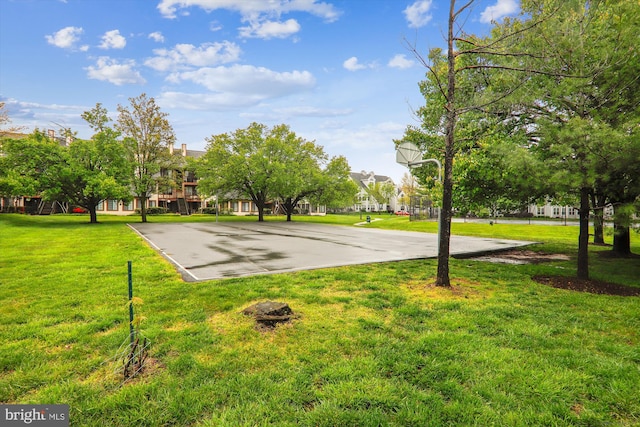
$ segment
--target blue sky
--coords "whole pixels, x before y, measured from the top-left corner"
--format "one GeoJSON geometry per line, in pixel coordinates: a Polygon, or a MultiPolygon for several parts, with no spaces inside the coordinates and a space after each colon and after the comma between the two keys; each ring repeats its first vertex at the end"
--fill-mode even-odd
{"type": "MultiPolygon", "coordinates": [[[[90,138],[91,132],[79,115],[100,102],[115,120],[117,104],[129,105],[128,98],[145,93],[154,99],[168,115],[179,144],[186,143],[190,149],[206,149],[206,137],[247,127],[253,120],[271,126],[285,122],[299,136],[323,146],[328,155],[345,155],[353,171],[367,170],[391,177],[398,183],[406,170],[395,162],[394,139],[401,138],[406,125],[416,123],[412,112],[423,104],[417,85],[426,72],[406,46],[414,43],[425,58],[430,48],[444,46],[449,1],[441,0],[0,0],[0,99],[5,102],[13,125],[44,129],[73,128],[81,138],[90,138]]],[[[465,32],[486,33],[491,27],[490,21],[518,13],[518,0],[476,0],[466,16],[465,32]]]]}

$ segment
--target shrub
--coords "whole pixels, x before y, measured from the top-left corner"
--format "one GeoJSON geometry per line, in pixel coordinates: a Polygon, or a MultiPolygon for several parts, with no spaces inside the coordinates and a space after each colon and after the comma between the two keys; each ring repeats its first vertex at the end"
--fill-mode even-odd
{"type": "Polygon", "coordinates": [[[214,207],[207,207],[202,209],[201,208],[201,213],[204,214],[212,214],[212,215],[216,214],[216,208],[214,207]]]}
{"type": "MultiPolygon", "coordinates": [[[[163,207],[148,207],[146,211],[147,215],[159,215],[168,213],[168,209],[163,207]]],[[[141,213],[140,209],[135,209],[136,214],[141,214],[141,213]]]]}

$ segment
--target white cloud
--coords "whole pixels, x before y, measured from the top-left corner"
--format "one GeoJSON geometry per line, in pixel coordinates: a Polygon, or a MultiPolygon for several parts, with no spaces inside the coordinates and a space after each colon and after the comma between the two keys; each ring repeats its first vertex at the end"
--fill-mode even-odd
{"type": "Polygon", "coordinates": [[[146,83],[145,79],[141,76],[139,72],[135,70],[135,61],[131,60],[128,60],[121,63],[108,57],[99,57],[96,62],[96,66],[90,66],[86,68],[88,77],[95,80],[107,81],[118,86],[125,84],[142,84],[146,83]]]}
{"type": "Polygon", "coordinates": [[[432,0],[419,0],[409,6],[403,11],[409,24],[409,28],[419,28],[427,24],[432,18],[432,14],[430,13],[432,4],[432,0]]]}
{"type": "Polygon", "coordinates": [[[491,23],[492,21],[496,21],[506,16],[511,15],[517,12],[519,7],[516,0],[497,0],[496,4],[492,6],[488,6],[481,14],[480,18],[480,22],[485,23],[491,23]]]}
{"type": "Polygon", "coordinates": [[[231,108],[246,108],[258,104],[262,98],[250,95],[240,96],[234,93],[187,93],[171,91],[167,91],[162,93],[157,99],[159,104],[167,108],[180,108],[190,110],[210,110],[227,111],[231,108]]]}
{"type": "Polygon", "coordinates": [[[148,39],[149,38],[155,41],[155,42],[162,43],[166,40],[165,39],[161,32],[153,32],[148,35],[148,39]]]}
{"type": "Polygon", "coordinates": [[[358,63],[358,58],[354,56],[348,59],[343,62],[343,67],[348,70],[351,71],[355,71],[366,68],[364,65],[358,63]]]}
{"type": "Polygon", "coordinates": [[[300,31],[300,24],[294,19],[290,19],[284,22],[273,21],[251,22],[249,26],[239,28],[240,36],[247,38],[259,38],[263,39],[280,38],[285,38],[300,31]]]}
{"type": "Polygon", "coordinates": [[[64,104],[47,104],[35,102],[24,101],[20,101],[14,98],[4,98],[0,96],[0,101],[5,102],[12,121],[11,126],[24,126],[24,132],[29,132],[36,128],[43,129],[48,128],[58,130],[60,126],[69,127],[82,133],[87,123],[79,117],[83,111],[87,111],[90,107],[80,105],[64,104]]]}
{"type": "Polygon", "coordinates": [[[260,16],[279,16],[286,13],[295,12],[306,12],[322,18],[330,22],[337,20],[340,14],[331,4],[314,0],[244,0],[240,1],[236,0],[162,0],[157,7],[162,15],[168,18],[175,18],[177,10],[192,7],[199,7],[209,12],[219,9],[225,9],[239,12],[246,21],[253,20],[260,16]]]}
{"type": "Polygon", "coordinates": [[[46,35],[45,37],[48,43],[57,47],[65,49],[74,49],[77,43],[80,39],[80,35],[84,32],[83,28],[70,26],[62,29],[58,31],[51,35],[46,35]]]}
{"type": "Polygon", "coordinates": [[[318,130],[317,141],[331,141],[327,146],[346,147],[353,149],[365,149],[375,154],[379,153],[383,150],[393,147],[393,139],[403,135],[406,124],[391,122],[387,121],[373,124],[366,124],[356,128],[338,126],[331,128],[325,127],[318,130]]]}
{"type": "Polygon", "coordinates": [[[322,117],[335,117],[348,115],[353,113],[353,109],[339,109],[321,108],[309,106],[295,106],[291,107],[281,108],[277,108],[273,111],[288,116],[322,117]]]}
{"type": "Polygon", "coordinates": [[[321,108],[309,106],[295,106],[280,108],[275,108],[269,105],[261,105],[262,110],[257,111],[240,113],[239,117],[245,118],[254,121],[259,121],[286,122],[295,117],[330,118],[346,116],[353,113],[353,109],[339,109],[321,108]]]}
{"type": "Polygon", "coordinates": [[[234,43],[226,41],[223,42],[205,43],[197,47],[190,44],[178,44],[172,49],[156,49],[153,51],[156,56],[146,60],[144,64],[159,71],[166,71],[179,69],[191,66],[199,67],[223,64],[237,61],[240,57],[241,51],[240,47],[234,43]]]}
{"type": "Polygon", "coordinates": [[[126,38],[119,34],[119,30],[112,30],[106,32],[102,37],[102,43],[98,47],[102,49],[123,49],[126,45],[126,38]]]}
{"type": "Polygon", "coordinates": [[[351,71],[356,71],[368,68],[377,68],[377,63],[373,62],[367,64],[363,64],[359,62],[358,58],[354,56],[348,59],[343,62],[343,67],[348,70],[351,71]]]}
{"type": "Polygon", "coordinates": [[[277,72],[266,68],[247,65],[234,65],[229,67],[201,68],[197,70],[171,74],[167,79],[171,82],[190,81],[206,88],[211,91],[226,94],[235,94],[244,98],[249,98],[257,100],[280,97],[310,89],[315,85],[315,79],[311,73],[307,71],[277,72]]]}
{"type": "Polygon", "coordinates": [[[390,59],[387,65],[392,68],[406,69],[415,66],[416,62],[412,60],[406,58],[405,54],[397,54],[392,58],[390,59]]]}

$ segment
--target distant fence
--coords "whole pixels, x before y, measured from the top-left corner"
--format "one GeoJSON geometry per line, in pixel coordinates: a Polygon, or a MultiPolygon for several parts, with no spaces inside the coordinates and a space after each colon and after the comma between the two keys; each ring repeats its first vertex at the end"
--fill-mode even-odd
{"type": "Polygon", "coordinates": [[[409,208],[410,218],[411,221],[422,221],[434,219],[437,219],[438,213],[438,208],[434,207],[433,203],[429,197],[425,196],[412,196],[410,199],[410,204],[409,208]]]}

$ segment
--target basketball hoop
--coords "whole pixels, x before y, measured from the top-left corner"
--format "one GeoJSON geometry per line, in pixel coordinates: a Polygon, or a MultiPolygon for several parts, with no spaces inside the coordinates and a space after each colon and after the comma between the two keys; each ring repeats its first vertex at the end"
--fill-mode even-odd
{"type": "Polygon", "coordinates": [[[396,162],[406,167],[410,167],[414,163],[422,159],[422,153],[418,147],[414,144],[410,142],[403,142],[397,147],[396,152],[396,162]]]}

